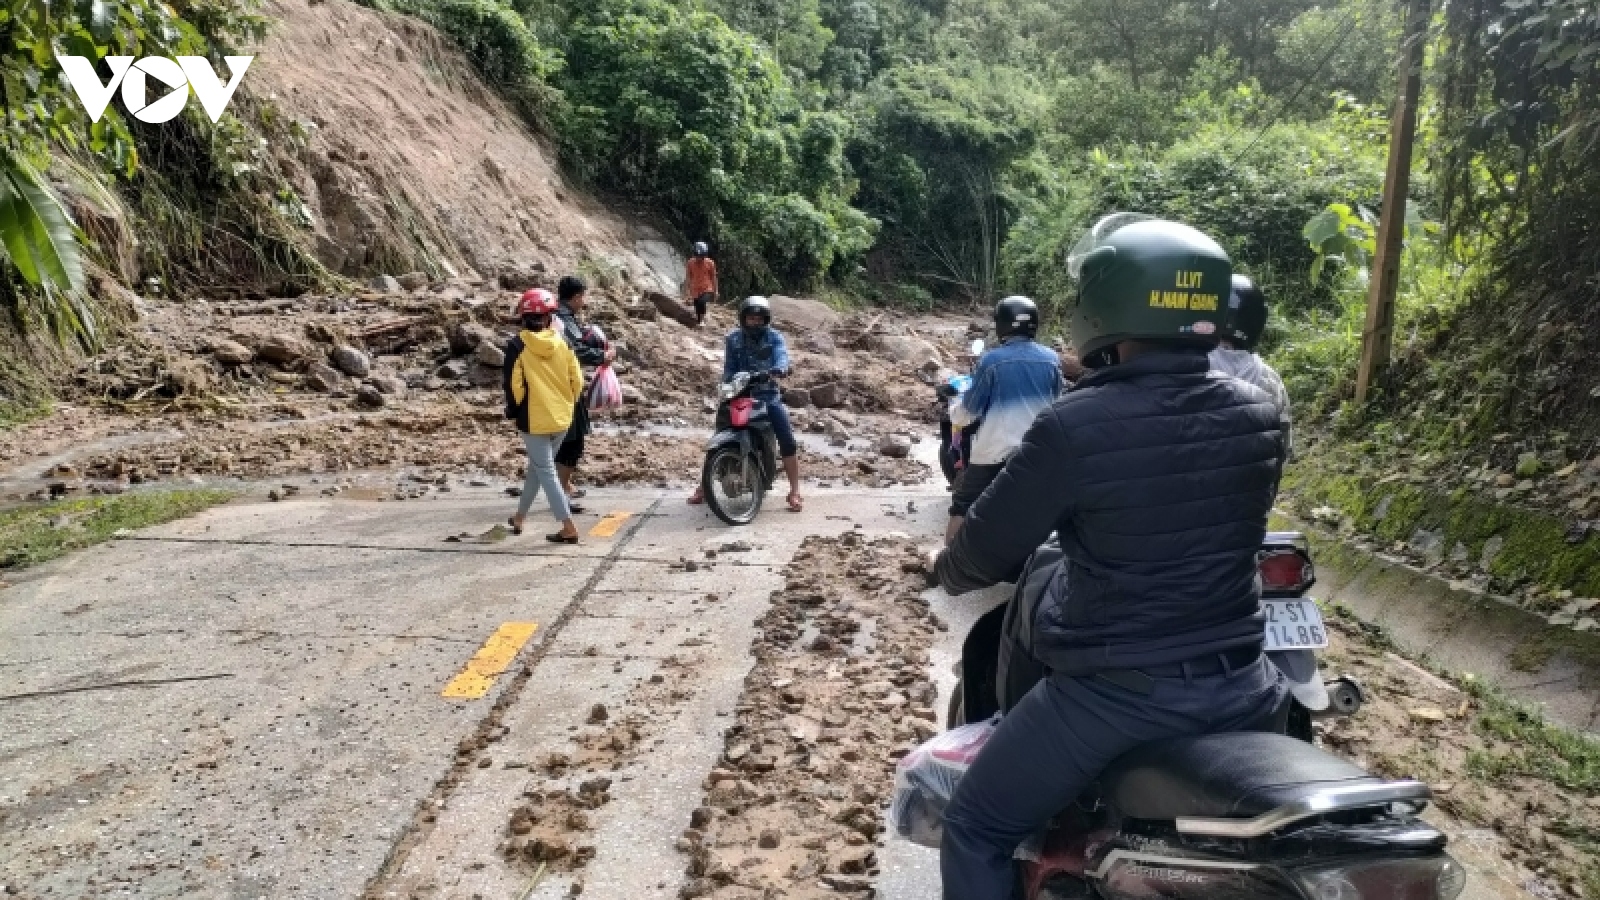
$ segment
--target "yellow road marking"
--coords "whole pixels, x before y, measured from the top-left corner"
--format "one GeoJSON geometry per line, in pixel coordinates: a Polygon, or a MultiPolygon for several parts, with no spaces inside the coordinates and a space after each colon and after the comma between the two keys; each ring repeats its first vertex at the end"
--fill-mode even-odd
{"type": "Polygon", "coordinates": [[[625,522],[632,516],[632,512],[623,511],[611,513],[605,516],[589,532],[590,537],[599,537],[606,538],[613,537],[625,522]]]}
{"type": "Polygon", "coordinates": [[[537,629],[537,622],[508,622],[503,624],[490,636],[459,673],[450,680],[442,691],[441,697],[453,699],[477,699],[483,697],[499,675],[503,673],[537,629]]]}

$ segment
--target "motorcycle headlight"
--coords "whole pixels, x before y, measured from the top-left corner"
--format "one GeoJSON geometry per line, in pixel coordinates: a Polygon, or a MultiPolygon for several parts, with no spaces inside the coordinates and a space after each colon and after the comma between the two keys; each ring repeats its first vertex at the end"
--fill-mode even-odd
{"type": "Polygon", "coordinates": [[[1300,869],[1294,872],[1308,900],[1456,900],[1465,887],[1466,873],[1460,864],[1446,854],[1428,857],[1380,860],[1367,859],[1300,869]]]}

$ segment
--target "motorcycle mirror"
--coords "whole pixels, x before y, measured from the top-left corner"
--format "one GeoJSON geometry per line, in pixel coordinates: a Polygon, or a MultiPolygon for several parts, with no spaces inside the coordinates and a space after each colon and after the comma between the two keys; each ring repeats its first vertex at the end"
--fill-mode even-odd
{"type": "Polygon", "coordinates": [[[973,340],[969,347],[970,356],[981,356],[985,350],[986,344],[982,338],[973,340]]]}

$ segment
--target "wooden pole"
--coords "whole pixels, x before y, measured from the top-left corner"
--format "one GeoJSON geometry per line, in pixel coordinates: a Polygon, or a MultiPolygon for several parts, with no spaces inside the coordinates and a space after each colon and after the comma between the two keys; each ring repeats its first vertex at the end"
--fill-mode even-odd
{"type": "Polygon", "coordinates": [[[1406,220],[1406,208],[1427,32],[1431,11],[1430,0],[1410,0],[1399,58],[1399,93],[1392,114],[1389,152],[1363,338],[1362,353],[1357,377],[1356,403],[1365,404],[1372,383],[1388,365],[1393,337],[1395,299],[1399,281],[1406,220]]]}

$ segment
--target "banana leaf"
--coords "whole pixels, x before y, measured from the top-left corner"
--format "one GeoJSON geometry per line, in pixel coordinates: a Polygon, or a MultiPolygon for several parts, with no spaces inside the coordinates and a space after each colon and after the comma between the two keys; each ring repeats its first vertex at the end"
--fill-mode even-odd
{"type": "Polygon", "coordinates": [[[0,149],[0,252],[30,284],[52,291],[75,292],[83,287],[84,273],[76,229],[66,209],[45,184],[37,171],[23,159],[8,150],[0,149]]]}

